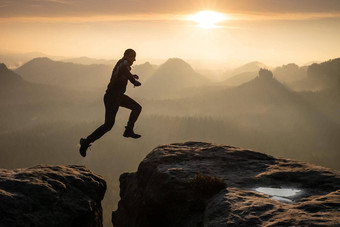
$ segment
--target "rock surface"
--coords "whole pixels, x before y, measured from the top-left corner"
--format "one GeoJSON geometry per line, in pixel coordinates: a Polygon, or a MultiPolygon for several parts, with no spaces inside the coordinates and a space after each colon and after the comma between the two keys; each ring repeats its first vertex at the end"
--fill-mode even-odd
{"type": "Polygon", "coordinates": [[[15,170],[0,169],[0,226],[4,226],[8,227],[15,226],[64,226],[90,226],[97,227],[102,226],[102,211],[101,202],[106,190],[106,183],[102,177],[94,174],[88,169],[82,166],[40,166],[24,169],[13,169],[15,170]]]}
{"type": "MultiPolygon", "coordinates": [[[[182,143],[158,146],[141,162],[136,173],[123,173],[120,178],[120,200],[117,211],[112,213],[112,222],[115,227],[140,226],[187,226],[209,226],[213,227],[224,226],[340,226],[340,173],[327,168],[292,160],[277,158],[261,153],[236,147],[197,142],[182,143]],[[192,185],[197,174],[224,179],[226,186],[217,190],[212,194],[197,191],[192,185]],[[303,190],[299,194],[292,198],[292,203],[281,202],[266,194],[255,191],[256,187],[291,188],[303,190]]],[[[201,182],[202,189],[209,188],[210,182],[201,182]]]]}

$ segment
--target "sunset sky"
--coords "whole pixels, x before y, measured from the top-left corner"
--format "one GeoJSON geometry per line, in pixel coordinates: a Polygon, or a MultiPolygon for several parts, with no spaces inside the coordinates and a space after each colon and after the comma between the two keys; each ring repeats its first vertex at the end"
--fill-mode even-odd
{"type": "Polygon", "coordinates": [[[0,40],[1,44],[0,51],[5,52],[40,52],[51,55],[70,57],[86,56],[96,58],[114,59],[121,57],[123,51],[127,48],[134,48],[137,52],[137,63],[141,64],[144,59],[165,59],[174,57],[205,62],[219,62],[221,66],[226,67],[251,61],[259,61],[272,66],[295,62],[299,64],[304,64],[313,61],[321,61],[333,58],[340,57],[340,0],[334,0],[194,0],[152,0],[146,1],[134,0],[0,0],[0,27],[1,31],[0,40]],[[198,12],[207,10],[217,12],[224,17],[212,27],[204,26],[191,17],[198,12]]]}

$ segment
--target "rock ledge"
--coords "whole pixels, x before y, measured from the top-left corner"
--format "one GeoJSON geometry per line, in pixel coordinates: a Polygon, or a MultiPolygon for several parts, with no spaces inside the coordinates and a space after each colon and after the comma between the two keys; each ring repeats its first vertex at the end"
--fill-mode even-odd
{"type": "Polygon", "coordinates": [[[15,226],[70,226],[98,227],[102,226],[102,213],[101,200],[103,199],[106,189],[106,183],[102,177],[94,174],[88,169],[82,166],[55,166],[42,165],[25,169],[13,169],[15,170],[0,169],[0,226],[4,226],[8,227],[15,226]]]}
{"type": "Polygon", "coordinates": [[[237,147],[198,142],[186,142],[159,146],[146,156],[140,164],[136,173],[123,173],[120,178],[121,199],[117,210],[112,213],[112,221],[115,227],[140,226],[235,226],[340,226],[340,173],[327,168],[306,163],[285,159],[276,158],[262,153],[237,147]],[[197,174],[223,180],[227,185],[213,194],[205,195],[196,191],[190,185],[197,174]],[[291,188],[299,189],[303,192],[293,198],[293,203],[286,203],[278,201],[265,194],[254,191],[258,187],[291,188]]]}

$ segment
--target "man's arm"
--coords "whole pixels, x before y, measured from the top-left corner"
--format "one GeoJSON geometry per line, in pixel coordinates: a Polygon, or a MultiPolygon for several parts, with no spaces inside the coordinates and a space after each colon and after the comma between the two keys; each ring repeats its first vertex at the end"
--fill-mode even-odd
{"type": "Polygon", "coordinates": [[[136,75],[131,74],[130,69],[130,68],[127,64],[126,62],[123,62],[121,69],[121,73],[125,76],[126,76],[129,81],[136,86],[140,86],[141,84],[140,82],[136,80],[136,79],[140,78],[136,75]]]}

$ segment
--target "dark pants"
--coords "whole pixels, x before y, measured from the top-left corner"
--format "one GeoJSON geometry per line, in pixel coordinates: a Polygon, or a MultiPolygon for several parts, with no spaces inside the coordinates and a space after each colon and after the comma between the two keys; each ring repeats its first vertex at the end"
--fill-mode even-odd
{"type": "Polygon", "coordinates": [[[92,143],[103,136],[105,133],[111,130],[115,122],[115,118],[119,108],[119,106],[121,106],[131,110],[130,116],[126,127],[128,129],[133,129],[134,125],[136,121],[137,120],[142,108],[138,103],[126,95],[122,94],[111,95],[105,94],[104,98],[105,110],[105,123],[95,130],[92,134],[87,137],[87,142],[92,143]]]}

